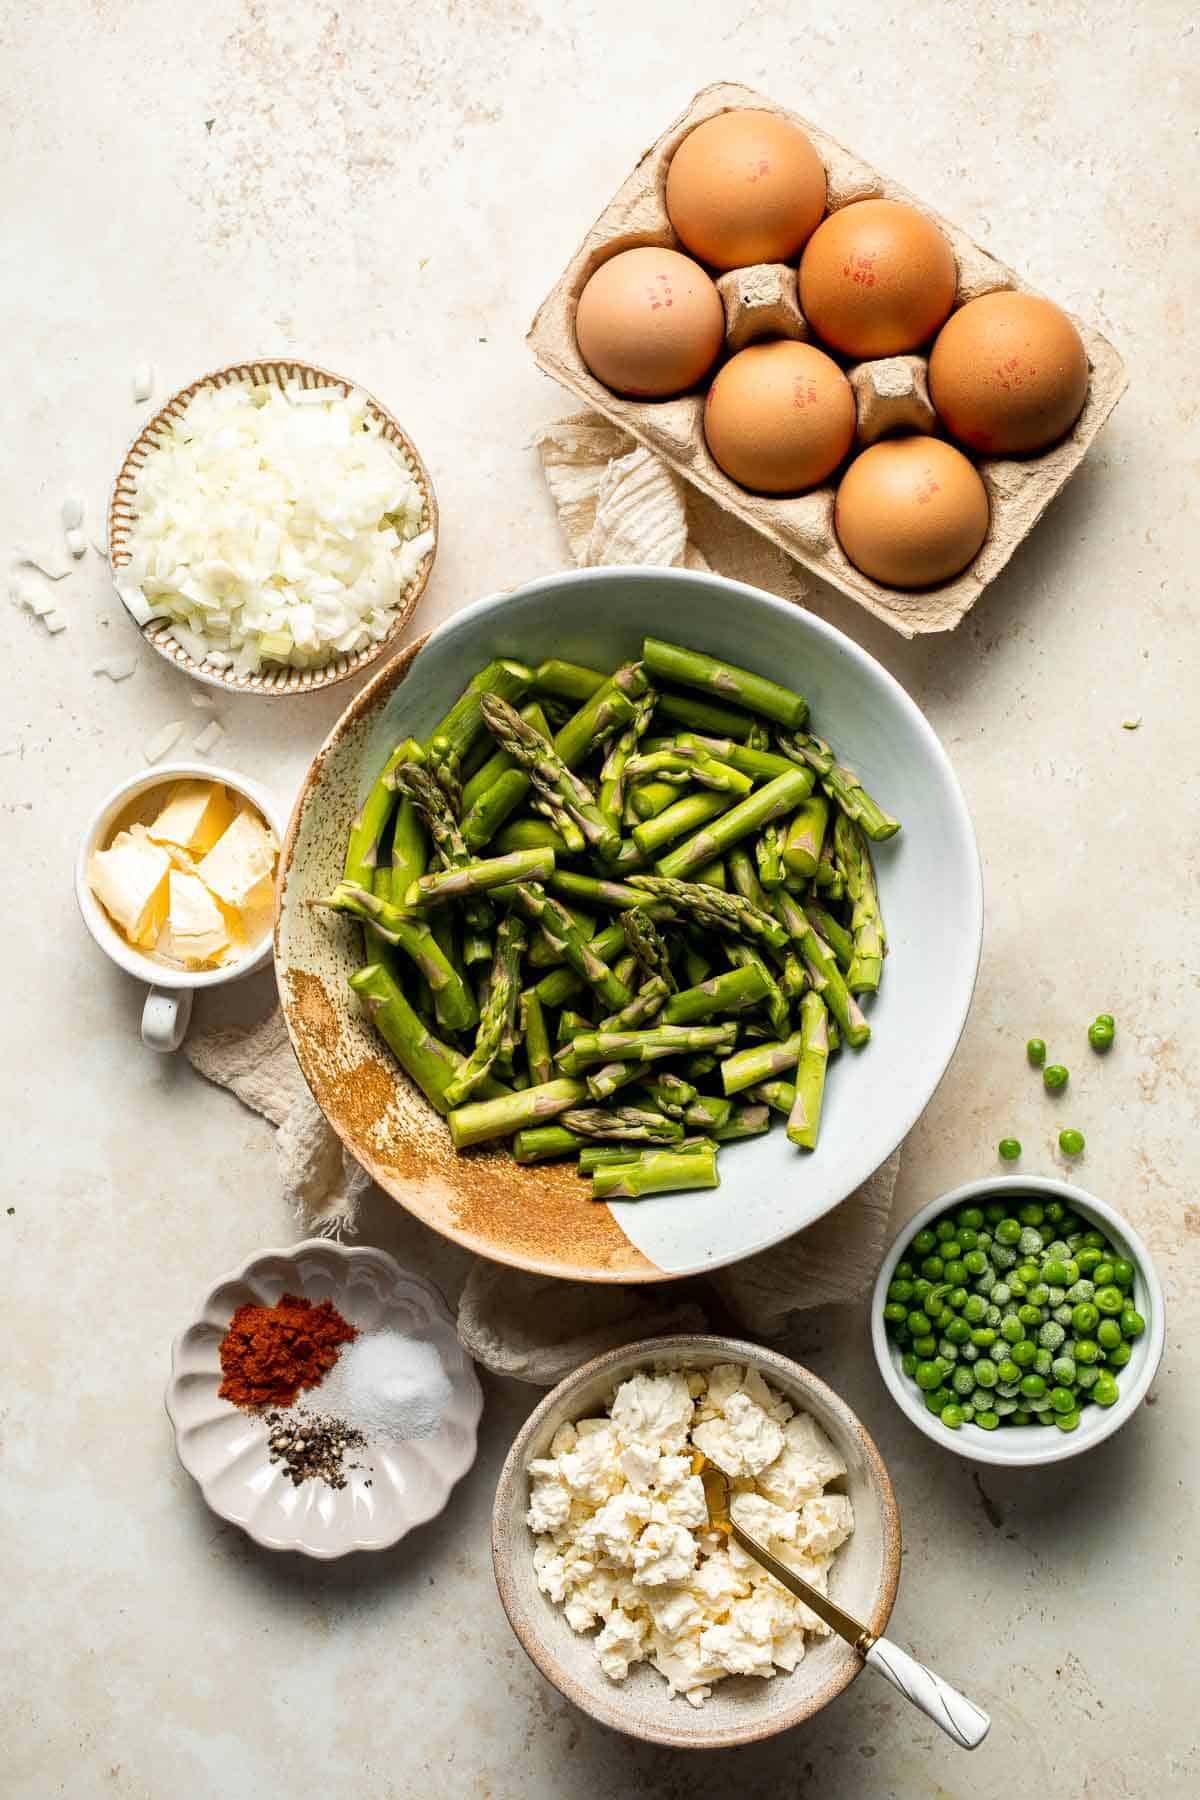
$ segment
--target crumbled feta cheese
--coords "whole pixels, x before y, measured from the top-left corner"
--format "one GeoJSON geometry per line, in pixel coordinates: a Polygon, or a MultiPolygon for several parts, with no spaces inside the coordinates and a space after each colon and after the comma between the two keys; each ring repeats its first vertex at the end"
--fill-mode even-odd
{"type": "Polygon", "coordinates": [[[696,1427],[693,1433],[693,1441],[710,1460],[732,1477],[756,1475],[778,1457],[785,1443],[781,1427],[740,1388],[730,1395],[725,1403],[723,1415],[696,1427]]]}
{"type": "Polygon", "coordinates": [[[622,1384],[613,1402],[611,1419],[623,1444],[639,1444],[665,1450],[680,1451],[686,1442],[694,1407],[685,1376],[676,1374],[639,1375],[622,1384]]]}
{"type": "Polygon", "coordinates": [[[794,1669],[804,1656],[805,1634],[828,1629],[724,1535],[711,1529],[693,1451],[719,1449],[734,1480],[732,1509],[741,1524],[824,1592],[832,1554],[854,1525],[849,1500],[842,1494],[826,1494],[813,1469],[845,1473],[827,1438],[753,1370],[723,1364],[707,1374],[676,1372],[634,1376],[616,1391],[608,1416],[559,1427],[545,1456],[531,1462],[528,1522],[537,1537],[533,1558],[538,1584],[576,1632],[597,1631],[596,1660],[614,1682],[624,1680],[632,1663],[647,1660],[691,1705],[701,1705],[715,1682],[730,1674],[769,1676],[794,1669]]]}

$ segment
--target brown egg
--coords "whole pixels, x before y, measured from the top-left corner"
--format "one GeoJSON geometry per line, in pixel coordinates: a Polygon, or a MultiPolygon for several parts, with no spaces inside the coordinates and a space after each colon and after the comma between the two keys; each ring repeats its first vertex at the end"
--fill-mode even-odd
{"type": "Polygon", "coordinates": [[[721,271],[761,262],[788,260],[800,250],[822,217],[826,202],[826,175],[823,163],[803,130],[777,114],[756,109],[734,109],[696,126],[676,151],[668,169],[665,201],[673,227],[689,250],[721,271]]]}
{"type": "Polygon", "coordinates": [[[1083,342],[1069,318],[1054,303],[1034,295],[998,291],[968,302],[946,322],[933,347],[929,367],[930,397],[951,435],[978,450],[997,455],[1041,450],[1063,436],[1078,418],[1088,394],[1088,362],[1083,342]]]}
{"type": "Polygon", "coordinates": [[[936,331],[950,312],[957,286],[957,265],[948,240],[931,220],[910,206],[894,201],[878,199],[855,202],[832,213],[817,229],[806,246],[799,267],[800,307],[817,335],[840,352],[855,359],[886,357],[915,349],[936,331]]]}
{"type": "Polygon", "coordinates": [[[879,582],[898,588],[918,588],[943,582],[958,573],[976,556],[989,528],[989,505],[985,487],[976,469],[961,452],[941,440],[923,435],[878,442],[858,456],[847,470],[836,492],[835,526],[844,554],[858,569],[879,582]]]}
{"type": "Polygon", "coordinates": [[[669,248],[639,247],[617,254],[595,271],[578,297],[575,332],[579,349],[592,374],[613,390],[633,397],[660,398],[685,392],[706,374],[723,345],[724,315],[722,303],[713,281],[695,261],[669,248]]]}
{"type": "Polygon", "coordinates": [[[781,340],[748,346],[730,359],[718,373],[709,391],[704,418],[705,435],[711,454],[726,474],[745,488],[768,494],[792,494],[821,482],[838,466],[850,447],[855,425],[855,406],[849,383],[832,359],[811,345],[781,340]]]}

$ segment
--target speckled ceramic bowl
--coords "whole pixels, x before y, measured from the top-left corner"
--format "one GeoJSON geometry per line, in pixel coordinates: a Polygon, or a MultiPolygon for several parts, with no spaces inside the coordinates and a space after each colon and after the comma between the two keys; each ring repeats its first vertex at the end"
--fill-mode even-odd
{"type": "Polygon", "coordinates": [[[710,1270],[775,1244],[827,1213],[871,1175],[901,1142],[931,1098],[957,1044],[972,996],[982,935],[982,886],[972,823],[948,758],[917,707],[884,669],[849,639],[798,607],[724,578],[681,570],[597,568],[551,577],[468,607],[387,667],[356,697],[316,757],[297,802],[281,854],[276,953],[282,1006],[299,1063],[321,1107],[347,1147],[379,1185],[429,1225],[480,1254],[543,1274],[594,1281],[652,1281],[710,1270]],[[639,652],[646,632],[657,632],[788,681],[808,696],[818,728],[904,824],[900,834],[874,851],[891,952],[880,993],[870,1004],[873,1041],[830,1073],[817,1153],[800,1157],[780,1130],[730,1146],[722,1156],[719,1191],[657,1196],[652,1203],[594,1204],[571,1164],[519,1167],[502,1147],[455,1155],[445,1125],[408,1081],[348,990],[347,980],[364,959],[360,926],[311,906],[340,879],[349,824],[391,749],[405,736],[426,737],[483,663],[499,655],[535,662],[552,655],[608,670],[639,652]]]}
{"type": "MultiPolygon", "coordinates": [[[[181,1463],[196,1480],[209,1506],[265,1547],[329,1559],[351,1551],[384,1549],[441,1512],[452,1488],[474,1462],[483,1392],[444,1302],[433,1285],[401,1268],[386,1252],[317,1239],[287,1249],[262,1251],[212,1287],[195,1321],[174,1340],[166,1402],[181,1463]],[[451,1383],[451,1396],[438,1433],[427,1439],[354,1451],[347,1459],[347,1486],[338,1490],[315,1478],[294,1486],[281,1463],[269,1462],[266,1424],[217,1396],[221,1380],[219,1347],[234,1311],[243,1304],[275,1305],[283,1293],[296,1293],[316,1303],[328,1298],[350,1323],[363,1330],[391,1327],[436,1346],[451,1383]]],[[[303,1403],[320,1412],[319,1386],[302,1395],[303,1403]]]]}
{"type": "MultiPolygon", "coordinates": [[[[437,551],[439,524],[437,503],[430,475],[414,443],[393,416],[369,393],[366,406],[389,442],[399,450],[424,498],[422,528],[433,532],[434,542],[407,588],[385,638],[357,652],[335,656],[321,666],[306,669],[270,664],[251,674],[236,675],[195,660],[172,635],[165,620],[152,620],[141,630],[144,638],[157,652],[203,684],[233,692],[285,698],[315,692],[360,675],[394,650],[426,587],[437,551]]],[[[293,359],[262,359],[231,365],[201,376],[171,396],[144,424],[123,458],[110,497],[107,520],[109,563],[114,582],[129,559],[128,540],[135,512],[134,499],[139,468],[155,441],[169,431],[197,390],[246,379],[280,385],[292,378],[306,388],[333,388],[347,394],[359,385],[320,367],[293,359]]]]}
{"type": "Polygon", "coordinates": [[[708,1335],[682,1335],[642,1341],[588,1362],[550,1392],[530,1416],[514,1442],[500,1474],[493,1512],[493,1556],[500,1597],[521,1644],[540,1671],[564,1696],[605,1725],[637,1738],[678,1748],[715,1749],[748,1744],[786,1730],[812,1717],[852,1683],[865,1665],[854,1649],[836,1637],[812,1638],[796,1671],[771,1678],[729,1677],[715,1684],[710,1698],[699,1709],[669,1692],[666,1681],[650,1665],[636,1665],[624,1683],[612,1683],[595,1660],[592,1634],[575,1634],[561,1611],[538,1589],[533,1562],[534,1539],[526,1524],[529,1462],[545,1453],[559,1425],[601,1413],[615,1386],[638,1371],[662,1368],[710,1368],[726,1361],[749,1365],[822,1427],[847,1465],[847,1475],[831,1485],[848,1493],[855,1511],[855,1529],[838,1554],[831,1576],[831,1596],[878,1635],[885,1630],[897,1592],[901,1553],[900,1520],[889,1476],[878,1450],[851,1409],[809,1370],[781,1355],[737,1339],[708,1335]]]}
{"type": "Polygon", "coordinates": [[[942,1449],[976,1462],[1011,1467],[1030,1467],[1062,1462],[1089,1450],[1113,1435],[1140,1406],[1157,1372],[1165,1344],[1165,1296],[1147,1247],[1123,1215],[1087,1191],[1055,1178],[1014,1175],[991,1177],[968,1183],[932,1201],[908,1223],[892,1245],[878,1274],[872,1301],[871,1332],[876,1359],[889,1392],[909,1421],[942,1449]],[[1015,1207],[1022,1198],[1059,1200],[1096,1226],[1136,1268],[1132,1302],[1146,1320],[1146,1331],[1132,1342],[1130,1361],[1118,1374],[1120,1398],[1107,1410],[1093,1404],[1083,1409],[1078,1427],[1068,1434],[1052,1428],[999,1428],[988,1432],[970,1422],[953,1431],[945,1426],[925,1407],[923,1394],[901,1368],[901,1352],[887,1333],[882,1311],[894,1271],[915,1233],[951,1209],[999,1200],[1015,1207]]]}

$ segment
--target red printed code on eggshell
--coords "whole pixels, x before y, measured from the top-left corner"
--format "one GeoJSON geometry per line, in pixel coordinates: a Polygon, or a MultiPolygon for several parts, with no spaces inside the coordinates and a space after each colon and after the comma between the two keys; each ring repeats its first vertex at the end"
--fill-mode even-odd
{"type": "Polygon", "coordinates": [[[915,497],[919,505],[928,504],[935,494],[941,491],[941,484],[930,477],[917,489],[915,497]]]}
{"type": "Polygon", "coordinates": [[[861,286],[869,288],[876,285],[877,277],[873,268],[874,256],[864,255],[852,255],[843,267],[843,276],[861,286]]]}
{"type": "Polygon", "coordinates": [[[793,384],[793,404],[798,408],[817,404],[818,398],[817,391],[814,384],[802,377],[795,377],[793,384]]]}
{"type": "Polygon", "coordinates": [[[770,164],[768,159],[764,156],[753,161],[749,164],[746,177],[747,181],[753,183],[770,173],[770,164]]]}
{"type": "Polygon", "coordinates": [[[1032,367],[1022,371],[1020,359],[1014,356],[997,366],[995,372],[998,383],[1007,391],[1022,386],[1025,380],[1035,378],[1037,371],[1032,367]]]}

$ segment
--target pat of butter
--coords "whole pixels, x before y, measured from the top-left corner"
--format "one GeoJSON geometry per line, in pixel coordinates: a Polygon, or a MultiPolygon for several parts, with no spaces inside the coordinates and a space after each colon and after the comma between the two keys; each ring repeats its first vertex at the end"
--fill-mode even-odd
{"type": "Polygon", "coordinates": [[[175,785],[163,810],[147,829],[151,840],[202,856],[213,848],[234,819],[235,807],[222,783],[197,779],[182,781],[175,785]]]}
{"type": "Polygon", "coordinates": [[[252,812],[242,811],[236,816],[215,845],[197,866],[197,874],[215,896],[234,911],[242,908],[257,885],[273,875],[278,847],[274,836],[252,812]]]}
{"type": "Polygon", "coordinates": [[[166,925],[157,945],[159,952],[184,962],[207,964],[219,959],[230,946],[230,933],[221,909],[201,880],[197,876],[172,869],[169,876],[169,909],[166,925]]]}
{"type": "Polygon", "coordinates": [[[119,833],[107,850],[95,852],[89,860],[88,883],[97,899],[115,923],[136,947],[153,946],[167,915],[169,898],[168,879],[171,867],[170,859],[164,849],[150,840],[143,826],[135,824],[130,831],[119,833]]]}

